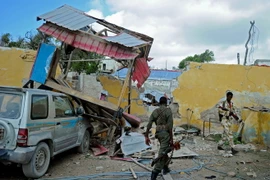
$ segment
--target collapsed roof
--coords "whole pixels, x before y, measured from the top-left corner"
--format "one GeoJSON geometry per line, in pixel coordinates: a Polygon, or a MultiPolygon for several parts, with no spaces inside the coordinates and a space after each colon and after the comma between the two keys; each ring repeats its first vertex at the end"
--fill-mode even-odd
{"type": "Polygon", "coordinates": [[[112,58],[121,63],[127,65],[129,60],[135,60],[134,65],[134,69],[132,77],[133,81],[137,82],[137,86],[141,87],[150,74],[150,72],[147,61],[151,60],[148,56],[153,42],[153,38],[143,34],[129,30],[108,22],[103,19],[96,18],[87,14],[84,12],[67,5],[64,5],[60,7],[37,17],[37,20],[43,20],[46,22],[38,28],[39,31],[45,34],[53,37],[67,44],[79,49],[95,53],[112,58]],[[105,28],[98,31],[92,28],[95,23],[101,25],[105,28]]]}

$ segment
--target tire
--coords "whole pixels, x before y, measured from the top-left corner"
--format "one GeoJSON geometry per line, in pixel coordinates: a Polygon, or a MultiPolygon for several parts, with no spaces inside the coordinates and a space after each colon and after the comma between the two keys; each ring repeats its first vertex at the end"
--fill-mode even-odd
{"type": "Polygon", "coordinates": [[[34,154],[32,158],[28,164],[23,164],[22,167],[24,175],[29,178],[38,178],[42,176],[47,172],[50,162],[50,150],[47,144],[43,142],[39,143],[34,154]]]}
{"type": "Polygon", "coordinates": [[[88,152],[90,145],[90,135],[89,131],[86,130],[83,137],[82,141],[79,147],[78,148],[78,152],[80,153],[84,153],[88,152]]]}

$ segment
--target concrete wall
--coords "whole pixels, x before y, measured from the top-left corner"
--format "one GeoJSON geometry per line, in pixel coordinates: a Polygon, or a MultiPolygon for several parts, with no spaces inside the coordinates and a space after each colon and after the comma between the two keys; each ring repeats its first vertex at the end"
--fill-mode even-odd
{"type": "Polygon", "coordinates": [[[97,81],[97,77],[96,74],[87,75],[83,73],[79,76],[79,90],[86,94],[98,99],[100,98],[100,96],[102,89],[103,89],[101,84],[97,81]]]}
{"type": "Polygon", "coordinates": [[[13,48],[8,48],[0,47],[0,85],[5,86],[13,86],[22,87],[22,86],[29,78],[34,60],[36,55],[36,51],[28,50],[13,48]]]}
{"type": "MultiPolygon", "coordinates": [[[[270,68],[268,67],[247,66],[235,65],[207,64],[203,64],[191,63],[187,71],[185,72],[178,78],[179,86],[173,93],[175,101],[179,103],[179,111],[182,116],[180,123],[187,123],[192,111],[194,112],[190,119],[190,123],[198,128],[202,128],[201,113],[216,108],[213,108],[218,102],[225,98],[226,91],[231,90],[234,94],[234,105],[239,108],[240,115],[242,111],[242,107],[247,106],[262,106],[270,108],[270,68]],[[187,111],[187,109],[191,109],[191,111],[187,111]]],[[[246,137],[249,137],[249,131],[248,127],[253,123],[257,124],[254,130],[257,135],[262,133],[257,127],[261,126],[260,121],[269,121],[265,115],[263,120],[252,119],[252,123],[251,120],[246,122],[246,137]]],[[[253,142],[253,139],[246,138],[246,140],[253,142]]],[[[269,128],[266,136],[270,136],[269,128]]],[[[234,127],[232,128],[235,130],[238,128],[234,127]]],[[[244,115],[243,118],[247,118],[244,115]]]]}

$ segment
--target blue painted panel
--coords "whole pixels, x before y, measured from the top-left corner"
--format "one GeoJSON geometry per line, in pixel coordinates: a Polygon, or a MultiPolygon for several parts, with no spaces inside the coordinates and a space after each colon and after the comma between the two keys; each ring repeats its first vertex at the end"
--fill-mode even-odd
{"type": "Polygon", "coordinates": [[[44,84],[50,71],[50,67],[52,60],[54,54],[56,49],[56,46],[50,45],[43,43],[42,43],[37,54],[35,62],[33,66],[30,78],[30,80],[44,84]]]}
{"type": "MultiPolygon", "coordinates": [[[[181,72],[176,71],[164,70],[156,70],[152,69],[149,78],[148,76],[148,80],[170,80],[175,79],[182,74],[181,73],[181,72]]],[[[123,68],[125,69],[122,69],[114,73],[113,75],[119,78],[126,78],[127,73],[128,69],[127,68],[123,68]]]]}

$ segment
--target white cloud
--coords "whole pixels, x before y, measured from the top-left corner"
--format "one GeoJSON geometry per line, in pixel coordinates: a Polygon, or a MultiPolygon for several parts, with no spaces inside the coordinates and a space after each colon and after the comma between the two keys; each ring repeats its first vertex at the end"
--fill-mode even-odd
{"type": "MultiPolygon", "coordinates": [[[[240,52],[241,62],[243,62],[245,49],[244,45],[247,39],[248,30],[250,26],[249,21],[255,19],[257,25],[260,29],[259,47],[253,52],[253,59],[260,58],[269,58],[270,31],[268,33],[270,17],[270,1],[262,0],[255,1],[247,0],[218,0],[220,1],[212,0],[146,0],[135,0],[131,1],[123,0],[107,0],[106,2],[109,7],[114,13],[109,16],[105,17],[106,20],[129,29],[148,35],[154,38],[154,42],[150,54],[155,59],[149,64],[160,68],[164,68],[167,60],[169,69],[173,66],[177,66],[182,59],[188,56],[201,53],[208,49],[214,51],[215,55],[216,63],[230,63],[237,64],[236,54],[240,52]]],[[[98,17],[103,17],[101,10],[90,10],[88,14],[98,17]]]]}

